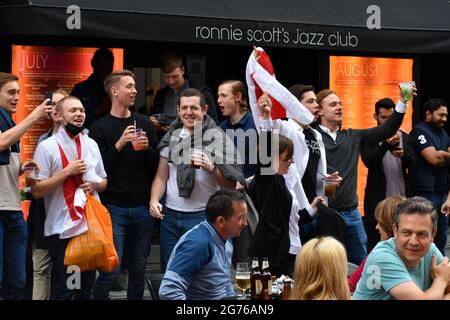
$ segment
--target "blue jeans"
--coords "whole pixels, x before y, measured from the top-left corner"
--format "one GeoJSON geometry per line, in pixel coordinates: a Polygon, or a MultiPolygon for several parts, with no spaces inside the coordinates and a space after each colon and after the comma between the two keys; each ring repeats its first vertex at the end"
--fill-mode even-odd
{"type": "Polygon", "coordinates": [[[112,222],[114,243],[119,259],[119,265],[111,272],[100,272],[94,288],[93,297],[94,300],[107,300],[112,284],[116,281],[119,274],[122,260],[125,242],[127,250],[126,255],[127,259],[128,279],[127,300],[143,300],[145,280],[145,271],[147,259],[150,252],[154,220],[149,213],[149,207],[144,205],[135,207],[121,207],[113,205],[106,205],[110,213],[112,222]]]}
{"type": "Polygon", "coordinates": [[[165,216],[160,225],[160,250],[161,272],[165,274],[166,267],[173,249],[182,235],[196,225],[205,220],[205,212],[204,210],[192,212],[184,212],[178,211],[165,207],[165,216]]]}
{"type": "Polygon", "coordinates": [[[22,300],[24,297],[24,290],[26,282],[26,255],[28,231],[26,223],[24,219],[22,211],[4,211],[0,210],[0,283],[2,284],[3,296],[4,300],[22,300]]]}
{"type": "Polygon", "coordinates": [[[347,260],[358,265],[359,265],[367,255],[367,238],[360,213],[357,208],[341,212],[346,224],[346,230],[345,241],[347,253],[347,260]]]}
{"type": "Polygon", "coordinates": [[[48,248],[52,264],[50,298],[52,300],[91,300],[92,289],[95,279],[96,271],[87,271],[79,273],[79,288],[69,288],[69,284],[77,284],[77,280],[73,281],[78,275],[72,272],[65,267],[64,262],[65,250],[70,239],[60,239],[58,235],[53,235],[48,238],[48,248]]]}
{"type": "Polygon", "coordinates": [[[447,242],[448,220],[448,216],[441,214],[441,210],[442,204],[446,201],[447,197],[447,193],[438,193],[422,191],[416,191],[415,195],[424,197],[429,200],[435,205],[438,216],[437,232],[434,238],[434,243],[441,253],[445,256],[445,246],[447,242]]]}

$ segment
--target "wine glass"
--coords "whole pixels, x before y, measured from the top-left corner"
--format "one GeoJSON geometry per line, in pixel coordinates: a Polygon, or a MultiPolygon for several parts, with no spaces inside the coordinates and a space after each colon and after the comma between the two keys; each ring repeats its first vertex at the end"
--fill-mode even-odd
{"type": "Polygon", "coordinates": [[[246,290],[250,287],[250,264],[247,262],[238,262],[236,266],[236,284],[239,289],[242,290],[242,295],[238,296],[238,299],[245,299],[245,294],[246,290]]]}

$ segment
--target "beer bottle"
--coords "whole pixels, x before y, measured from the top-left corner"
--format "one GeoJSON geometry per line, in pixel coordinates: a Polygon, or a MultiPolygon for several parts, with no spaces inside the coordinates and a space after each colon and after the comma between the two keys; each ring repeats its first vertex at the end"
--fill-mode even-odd
{"type": "Polygon", "coordinates": [[[283,300],[288,300],[290,299],[292,284],[292,280],[288,278],[287,278],[283,280],[284,284],[284,285],[281,298],[283,300]]]}
{"type": "Polygon", "coordinates": [[[262,281],[263,283],[262,275],[259,268],[259,261],[257,257],[254,257],[252,262],[251,281],[251,299],[254,300],[258,300],[262,298],[262,281]]]}
{"type": "Polygon", "coordinates": [[[262,299],[266,300],[270,300],[271,299],[272,291],[272,279],[271,274],[269,270],[269,262],[268,258],[263,258],[262,267],[262,276],[263,282],[262,295],[262,299]]]}

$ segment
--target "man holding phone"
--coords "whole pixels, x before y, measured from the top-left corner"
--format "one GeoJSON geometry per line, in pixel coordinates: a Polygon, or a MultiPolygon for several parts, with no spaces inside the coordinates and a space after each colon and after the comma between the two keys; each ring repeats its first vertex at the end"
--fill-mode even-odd
{"type": "Polygon", "coordinates": [[[25,265],[26,259],[27,229],[22,210],[19,197],[18,180],[24,166],[31,164],[30,160],[20,164],[20,139],[35,122],[45,117],[52,109],[44,103],[38,106],[24,119],[16,125],[12,118],[12,114],[16,112],[19,100],[20,87],[18,77],[9,73],[0,72],[0,180],[2,184],[0,191],[0,283],[3,288],[3,299],[8,300],[19,300],[23,299],[26,278],[25,265]]]}
{"type": "MultiPolygon", "coordinates": [[[[379,202],[389,196],[395,195],[408,196],[409,193],[406,186],[407,172],[415,165],[417,160],[412,145],[413,142],[409,135],[399,129],[396,134],[379,143],[363,148],[361,155],[362,159],[368,170],[367,182],[364,203],[364,213],[363,221],[368,240],[368,252],[380,241],[380,236],[375,227],[377,223],[374,214],[375,207],[379,202]]],[[[386,122],[394,112],[395,104],[390,98],[384,98],[379,100],[375,104],[375,110],[374,117],[379,126],[386,122]]]]}

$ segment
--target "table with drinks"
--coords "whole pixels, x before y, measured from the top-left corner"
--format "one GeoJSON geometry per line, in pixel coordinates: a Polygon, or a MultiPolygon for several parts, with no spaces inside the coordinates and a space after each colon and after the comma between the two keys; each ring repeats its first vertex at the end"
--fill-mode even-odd
{"type": "Polygon", "coordinates": [[[269,262],[268,258],[263,258],[262,263],[262,268],[259,267],[259,260],[256,256],[252,261],[250,269],[250,263],[244,262],[237,263],[236,268],[236,287],[242,291],[237,297],[240,300],[289,300],[293,281],[288,277],[283,276],[277,279],[277,277],[271,274],[269,270],[269,262]],[[250,288],[250,294],[246,293],[250,288]]]}

